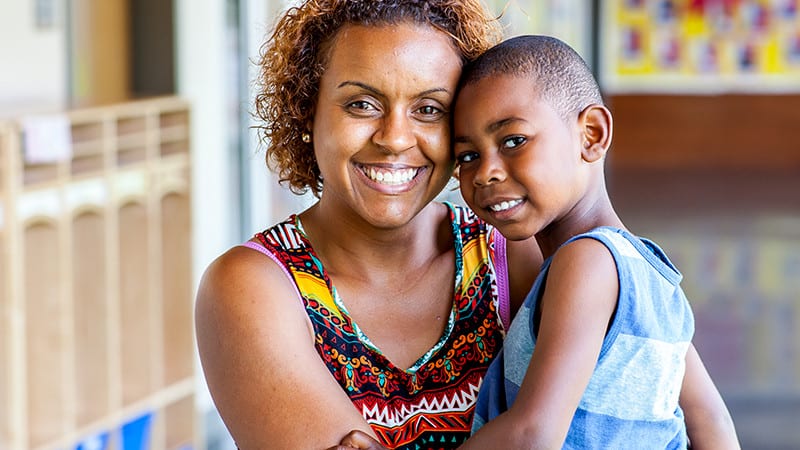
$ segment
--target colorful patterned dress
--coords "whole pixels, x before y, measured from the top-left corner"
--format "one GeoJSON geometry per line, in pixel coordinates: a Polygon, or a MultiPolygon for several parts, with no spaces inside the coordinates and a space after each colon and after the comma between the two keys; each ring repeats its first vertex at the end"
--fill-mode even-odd
{"type": "MultiPolygon", "coordinates": [[[[503,330],[497,311],[498,285],[494,267],[495,255],[494,245],[495,233],[468,209],[448,204],[455,241],[456,265],[455,297],[445,333],[437,343],[409,369],[395,367],[368,338],[351,318],[304,233],[298,217],[294,216],[256,236],[294,281],[315,330],[316,349],[332,374],[386,447],[406,449],[446,449],[458,447],[469,435],[478,390],[488,366],[501,347],[503,330]]],[[[501,290],[505,281],[505,261],[502,257],[501,290]]]]}

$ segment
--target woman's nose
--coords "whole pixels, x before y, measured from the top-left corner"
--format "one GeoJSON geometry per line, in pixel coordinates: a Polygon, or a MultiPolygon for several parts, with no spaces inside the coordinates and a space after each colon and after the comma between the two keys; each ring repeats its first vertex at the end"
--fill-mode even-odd
{"type": "Polygon", "coordinates": [[[381,148],[388,152],[395,153],[402,152],[414,146],[416,142],[412,120],[403,111],[392,111],[384,117],[380,127],[373,136],[373,142],[381,148]]]}

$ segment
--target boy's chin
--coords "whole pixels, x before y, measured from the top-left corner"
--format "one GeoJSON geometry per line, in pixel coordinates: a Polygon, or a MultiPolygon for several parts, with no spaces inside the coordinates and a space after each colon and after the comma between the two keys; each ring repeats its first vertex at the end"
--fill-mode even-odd
{"type": "Polygon", "coordinates": [[[509,241],[523,241],[534,237],[535,232],[529,229],[523,227],[516,224],[502,224],[498,225],[494,225],[497,230],[509,241]]]}

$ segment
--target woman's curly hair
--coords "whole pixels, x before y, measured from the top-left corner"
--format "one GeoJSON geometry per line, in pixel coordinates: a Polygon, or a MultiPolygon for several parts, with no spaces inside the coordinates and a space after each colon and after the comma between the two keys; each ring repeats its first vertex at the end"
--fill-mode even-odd
{"type": "Polygon", "coordinates": [[[470,61],[499,41],[501,34],[499,23],[480,0],[305,0],[298,6],[289,8],[278,21],[273,32],[262,48],[259,62],[260,72],[258,83],[260,90],[255,100],[256,114],[264,123],[257,127],[266,146],[266,158],[268,166],[277,172],[281,183],[288,183],[294,193],[303,193],[309,189],[318,197],[322,188],[322,179],[311,145],[302,141],[302,134],[307,131],[318,94],[320,78],[327,64],[328,46],[341,27],[351,24],[370,26],[410,22],[432,26],[448,34],[452,39],[464,62],[470,61]]]}

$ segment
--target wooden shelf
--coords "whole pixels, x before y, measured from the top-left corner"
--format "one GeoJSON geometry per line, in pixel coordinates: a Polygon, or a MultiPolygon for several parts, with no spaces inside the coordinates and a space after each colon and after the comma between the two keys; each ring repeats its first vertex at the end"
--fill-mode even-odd
{"type": "Polygon", "coordinates": [[[108,449],[120,449],[131,433],[140,433],[148,450],[200,448],[194,402],[195,374],[191,275],[190,112],[186,103],[178,98],[165,98],[66,112],[71,134],[71,154],[65,158],[31,164],[24,159],[24,127],[21,120],[0,121],[0,448],[10,450],[75,448],[88,441],[105,442],[108,449]]]}

